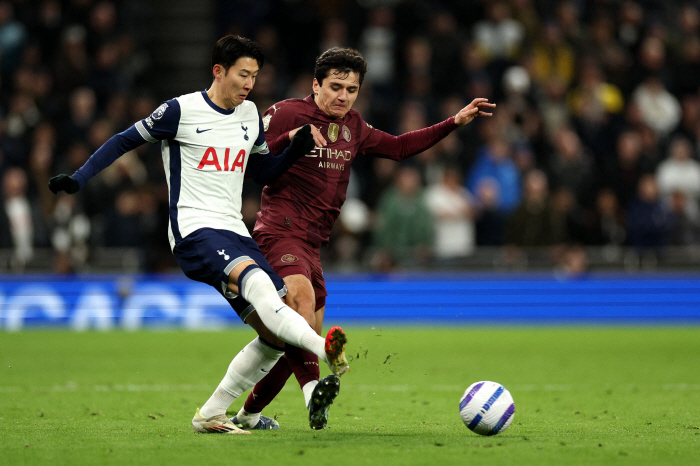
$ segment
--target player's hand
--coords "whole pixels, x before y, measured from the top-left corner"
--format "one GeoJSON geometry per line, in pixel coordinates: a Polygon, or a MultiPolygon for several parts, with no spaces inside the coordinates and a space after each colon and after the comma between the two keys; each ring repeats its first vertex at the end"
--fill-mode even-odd
{"type": "Polygon", "coordinates": [[[73,177],[69,175],[61,174],[50,179],[48,185],[49,189],[56,195],[59,191],[64,191],[69,194],[72,194],[78,192],[80,188],[77,180],[73,177]]]}
{"type": "Polygon", "coordinates": [[[492,113],[487,112],[484,110],[489,110],[495,108],[496,104],[489,103],[487,98],[476,98],[468,105],[458,112],[455,116],[455,124],[462,126],[469,123],[478,116],[492,116],[492,113]]]}
{"type": "Polygon", "coordinates": [[[307,124],[296,131],[287,150],[290,157],[297,159],[302,157],[313,150],[315,146],[315,142],[311,132],[311,125],[307,124]]]}
{"type": "MultiPolygon", "coordinates": [[[[321,134],[321,133],[314,125],[310,125],[311,127],[311,133],[314,139],[315,145],[317,147],[323,147],[327,146],[327,142],[321,134]]],[[[289,135],[290,141],[294,137],[296,133],[301,127],[290,131],[289,135]]]]}

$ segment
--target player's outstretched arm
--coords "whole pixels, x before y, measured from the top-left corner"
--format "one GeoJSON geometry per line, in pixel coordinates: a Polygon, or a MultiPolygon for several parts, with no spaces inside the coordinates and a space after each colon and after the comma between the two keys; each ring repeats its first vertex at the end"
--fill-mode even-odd
{"type": "Polygon", "coordinates": [[[371,156],[401,161],[418,154],[431,147],[457,128],[470,122],[477,116],[493,116],[488,110],[495,108],[495,104],[488,103],[488,98],[476,98],[456,115],[442,122],[426,128],[405,133],[399,136],[393,136],[378,130],[368,125],[369,131],[361,147],[360,152],[371,156]]]}
{"type": "Polygon", "coordinates": [[[72,175],[61,174],[51,178],[48,185],[49,189],[56,195],[59,191],[64,191],[69,194],[74,194],[83,188],[88,179],[89,179],[111,164],[118,158],[125,153],[134,149],[147,142],[139,133],[135,126],[131,126],[129,129],[112,137],[99,148],[88,160],[85,164],[72,175]]]}
{"type": "Polygon", "coordinates": [[[455,116],[455,124],[459,126],[463,126],[469,123],[478,116],[492,116],[492,113],[485,111],[495,108],[497,104],[489,103],[486,98],[476,98],[468,105],[458,112],[455,116]]]}

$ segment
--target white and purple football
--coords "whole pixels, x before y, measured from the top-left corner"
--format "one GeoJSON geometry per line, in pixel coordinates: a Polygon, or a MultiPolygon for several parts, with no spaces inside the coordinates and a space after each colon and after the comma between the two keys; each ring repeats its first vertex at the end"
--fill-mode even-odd
{"type": "Polygon", "coordinates": [[[478,434],[488,436],[499,434],[507,429],[511,424],[514,416],[515,408],[513,399],[509,391],[498,383],[490,381],[481,381],[473,384],[467,388],[460,401],[459,408],[462,420],[469,429],[478,434]]]}

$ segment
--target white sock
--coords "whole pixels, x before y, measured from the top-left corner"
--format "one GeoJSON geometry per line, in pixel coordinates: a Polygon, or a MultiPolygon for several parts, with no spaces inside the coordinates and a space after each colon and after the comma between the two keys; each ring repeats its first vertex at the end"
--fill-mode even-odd
{"type": "Polygon", "coordinates": [[[272,281],[262,269],[257,269],[247,274],[239,288],[243,297],[254,306],[259,316],[266,327],[279,338],[288,343],[312,352],[324,361],[327,361],[324,347],[325,339],[317,334],[309,325],[303,317],[282,302],[272,281]]]}
{"type": "Polygon", "coordinates": [[[237,419],[244,429],[249,429],[253,427],[258,423],[260,419],[261,413],[249,413],[242,407],[237,415],[237,419]]]}
{"type": "Polygon", "coordinates": [[[262,342],[260,338],[256,338],[237,354],[231,363],[224,377],[213,394],[200,410],[200,414],[206,418],[226,413],[229,406],[244,392],[250,389],[266,375],[276,363],[278,359],[282,356],[283,352],[272,348],[262,342]]]}
{"type": "Polygon", "coordinates": [[[302,390],[304,397],[305,401],[305,405],[308,410],[309,403],[311,399],[312,393],[315,387],[318,385],[319,381],[315,380],[313,380],[305,384],[303,388],[302,386],[302,390]]]}

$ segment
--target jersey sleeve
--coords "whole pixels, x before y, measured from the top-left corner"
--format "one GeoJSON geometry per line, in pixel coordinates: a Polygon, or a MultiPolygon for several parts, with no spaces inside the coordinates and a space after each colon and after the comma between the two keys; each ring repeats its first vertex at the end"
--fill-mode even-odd
{"type": "Polygon", "coordinates": [[[290,143],[289,132],[294,129],[296,112],[293,104],[289,102],[279,102],[270,107],[266,112],[262,120],[266,142],[272,154],[280,154],[290,143]]]}
{"type": "Polygon", "coordinates": [[[363,122],[362,141],[359,151],[362,154],[382,158],[387,158],[400,161],[420,153],[431,147],[457,128],[453,116],[446,120],[433,126],[410,132],[397,136],[393,136],[374,128],[367,123],[363,122]]]}
{"type": "Polygon", "coordinates": [[[162,103],[151,115],[138,122],[134,125],[139,134],[147,141],[153,143],[163,140],[173,139],[177,135],[181,114],[181,109],[177,99],[172,99],[162,103]]]}
{"type": "Polygon", "coordinates": [[[155,143],[161,140],[174,138],[176,136],[180,118],[180,106],[176,99],[172,99],[163,103],[148,117],[137,122],[125,131],[114,136],[107,141],[92,155],[84,165],[73,174],[78,183],[81,190],[87,181],[112,163],[123,154],[132,150],[147,142],[155,143]]]}
{"type": "Polygon", "coordinates": [[[246,170],[246,177],[251,177],[257,184],[266,185],[271,183],[288,170],[302,154],[294,155],[289,153],[288,148],[284,148],[278,155],[273,155],[268,148],[265,138],[262,117],[260,120],[261,131],[253,146],[246,170]]]}
{"type": "Polygon", "coordinates": [[[78,182],[80,190],[82,189],[88,180],[105,168],[112,164],[115,160],[125,153],[130,151],[140,146],[146,142],[137,130],[134,124],[123,132],[113,136],[106,142],[88,159],[84,165],[72,175],[78,182]]]}

